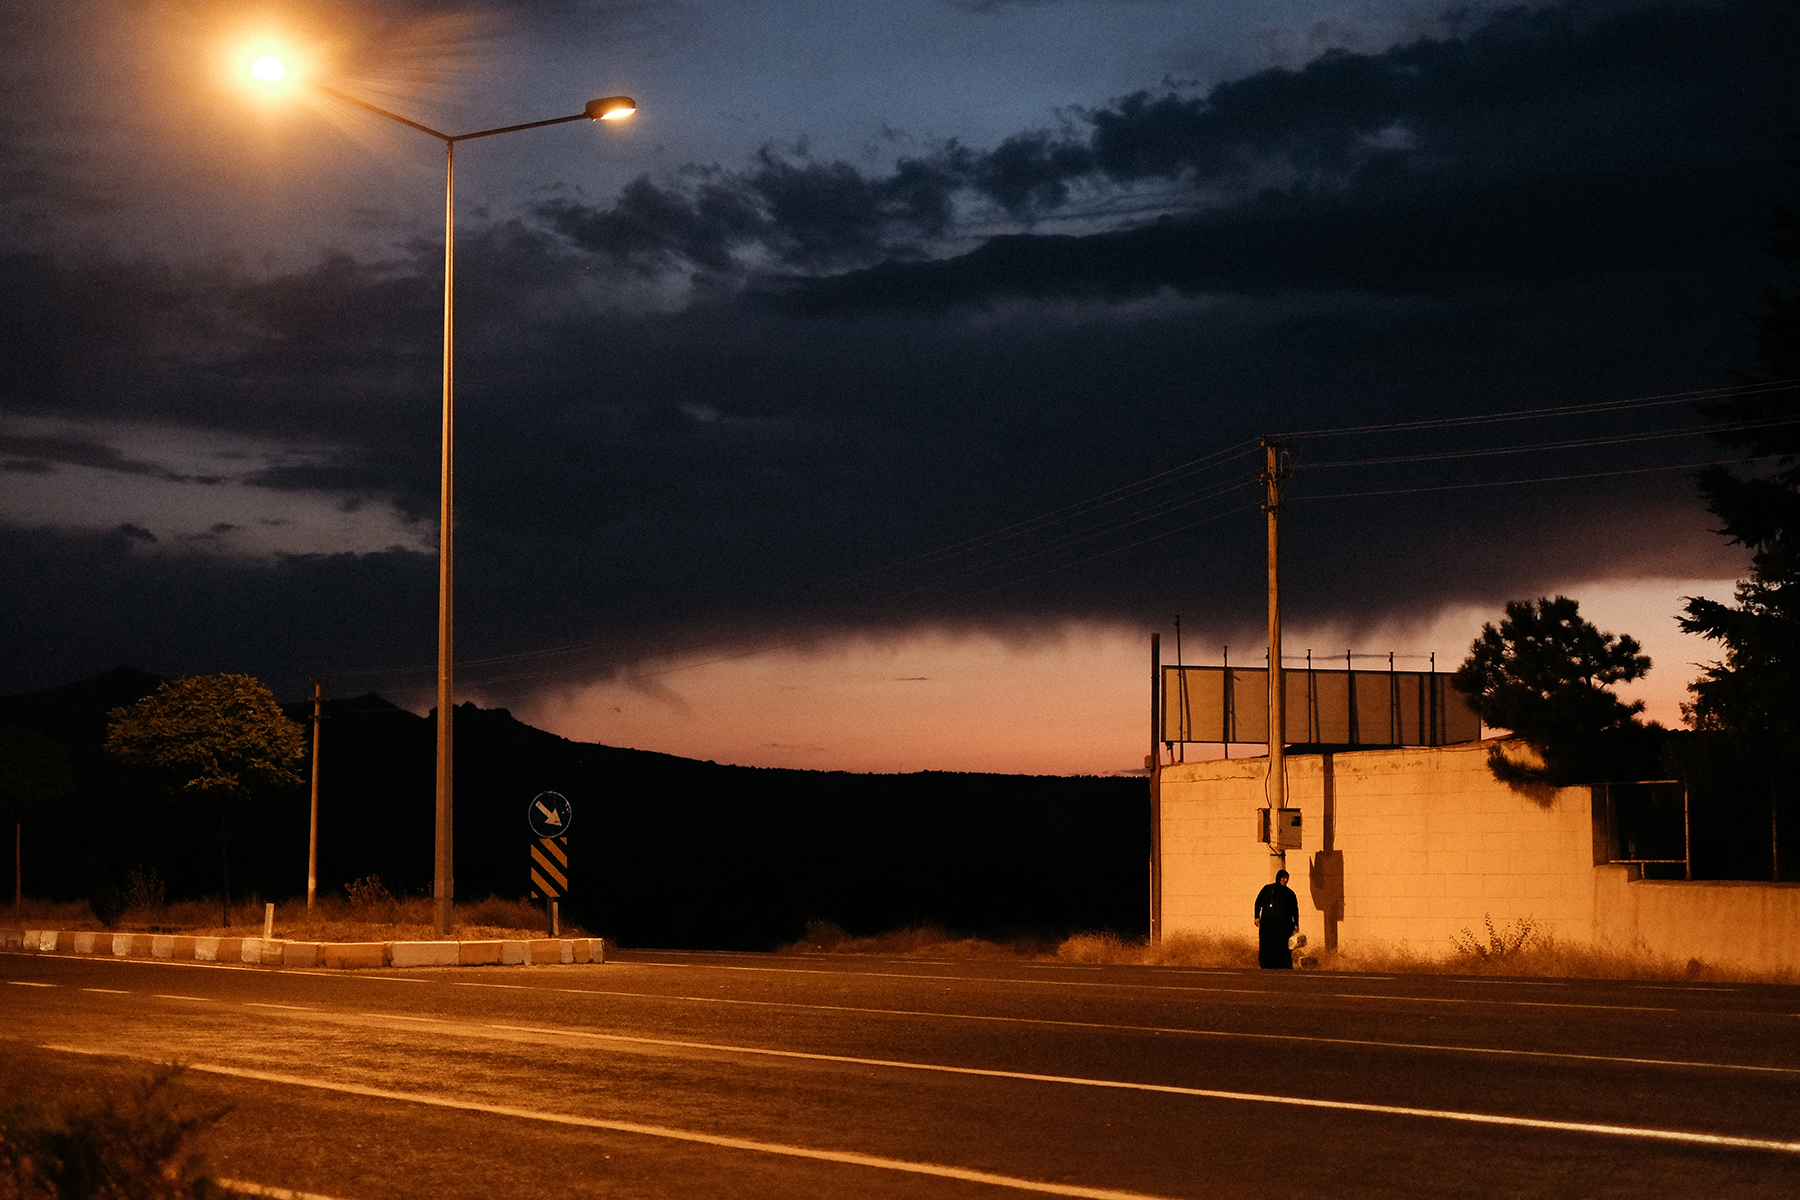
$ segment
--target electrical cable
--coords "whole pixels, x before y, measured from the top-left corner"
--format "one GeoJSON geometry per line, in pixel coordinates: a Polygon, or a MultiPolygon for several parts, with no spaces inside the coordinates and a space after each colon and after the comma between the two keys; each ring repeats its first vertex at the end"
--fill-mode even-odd
{"type": "Polygon", "coordinates": [[[1444,428],[1522,420],[1528,420],[1694,403],[1705,400],[1784,391],[1800,390],[1800,379],[1779,380],[1622,399],[1507,411],[1486,414],[1294,431],[1283,436],[1292,437],[1319,437],[1433,428],[1444,428]]]}
{"type": "Polygon", "coordinates": [[[1336,467],[1386,465],[1496,456],[1540,451],[1620,445],[1695,436],[1709,436],[1716,433],[1779,427],[1800,424],[1800,416],[1726,425],[1691,426],[1678,429],[1610,437],[1601,437],[1423,454],[1347,460],[1330,460],[1303,463],[1306,470],[1336,467]]]}
{"type": "MultiPolygon", "coordinates": [[[[1547,476],[1510,480],[1476,482],[1408,488],[1304,495],[1297,499],[1314,500],[1352,498],[1499,487],[1546,482],[1554,482],[1704,468],[1709,466],[1734,465],[1714,461],[1574,474],[1547,476]]],[[[1780,456],[1764,455],[1733,462],[1750,462],[1780,456]]]]}

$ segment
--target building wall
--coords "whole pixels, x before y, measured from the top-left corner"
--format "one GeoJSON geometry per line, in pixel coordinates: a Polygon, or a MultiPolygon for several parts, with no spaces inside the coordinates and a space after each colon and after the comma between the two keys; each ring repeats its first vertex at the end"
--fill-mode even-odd
{"type": "MultiPolygon", "coordinates": [[[[1302,913],[1301,930],[1313,945],[1405,948],[1431,956],[1446,955],[1465,928],[1484,939],[1489,918],[1498,930],[1524,917],[1559,940],[1761,968],[1800,966],[1800,886],[1632,881],[1629,868],[1598,865],[1589,788],[1516,790],[1494,779],[1486,761],[1491,741],[1435,748],[1360,751],[1288,757],[1288,803],[1304,813],[1303,847],[1286,857],[1302,913]]],[[[1273,873],[1267,847],[1257,840],[1257,810],[1267,804],[1265,758],[1182,764],[1162,769],[1163,929],[1170,934],[1186,931],[1251,934],[1253,897],[1273,873]]]]}
{"type": "Polygon", "coordinates": [[[1627,951],[1642,949],[1680,959],[1699,959],[1711,963],[1729,963],[1766,969],[1800,969],[1800,885],[1725,881],[1681,882],[1632,880],[1630,867],[1596,867],[1596,907],[1606,918],[1595,940],[1616,950],[1627,951]]]}

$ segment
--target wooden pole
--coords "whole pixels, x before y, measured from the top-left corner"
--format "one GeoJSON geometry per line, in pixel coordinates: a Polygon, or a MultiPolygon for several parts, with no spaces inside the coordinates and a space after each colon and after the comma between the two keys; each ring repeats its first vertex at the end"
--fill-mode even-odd
{"type": "Polygon", "coordinates": [[[315,679],[313,701],[313,745],[312,749],[307,888],[307,909],[310,914],[315,908],[316,903],[321,732],[322,712],[322,680],[315,679]]]}
{"type": "Polygon", "coordinates": [[[1267,456],[1262,479],[1266,490],[1263,506],[1267,522],[1268,682],[1268,800],[1270,811],[1270,877],[1285,866],[1285,852],[1277,844],[1280,811],[1287,807],[1285,768],[1285,737],[1281,618],[1279,588],[1279,533],[1282,508],[1281,485],[1287,477],[1287,439],[1264,437],[1262,441],[1267,456]]]}
{"type": "Polygon", "coordinates": [[[453,929],[453,723],[454,703],[453,664],[454,362],[454,141],[446,140],[445,238],[440,523],[439,620],[437,694],[434,874],[435,921],[438,932],[447,936],[453,929]]]}
{"type": "Polygon", "coordinates": [[[1160,944],[1162,933],[1162,852],[1160,775],[1162,767],[1160,749],[1161,731],[1161,683],[1160,634],[1152,633],[1151,638],[1151,727],[1150,752],[1147,763],[1149,771],[1150,827],[1151,836],[1149,916],[1149,938],[1151,946],[1160,944]]]}

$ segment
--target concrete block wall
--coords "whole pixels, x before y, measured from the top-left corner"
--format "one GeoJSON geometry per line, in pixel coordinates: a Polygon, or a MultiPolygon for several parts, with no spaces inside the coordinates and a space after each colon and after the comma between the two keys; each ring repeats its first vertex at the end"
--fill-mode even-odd
{"type": "MultiPolygon", "coordinates": [[[[1487,766],[1487,742],[1459,746],[1288,757],[1288,804],[1304,812],[1303,847],[1287,856],[1292,885],[1301,899],[1301,931],[1313,945],[1377,944],[1432,954],[1448,953],[1463,928],[1484,934],[1484,917],[1500,926],[1528,916],[1559,938],[1587,941],[1593,937],[1592,832],[1588,789],[1523,793],[1496,782],[1487,766]]],[[[1268,848],[1257,840],[1257,810],[1267,805],[1265,758],[1191,763],[1163,769],[1164,928],[1171,933],[1187,929],[1250,935],[1254,895],[1270,877],[1268,848]]]]}
{"type": "Polygon", "coordinates": [[[1621,866],[1595,867],[1596,906],[1604,916],[1596,940],[1608,948],[1625,952],[1648,951],[1669,957],[1741,965],[1766,970],[1800,970],[1800,885],[1726,881],[1679,882],[1632,879],[1632,868],[1621,866]]]}
{"type": "MultiPolygon", "coordinates": [[[[1591,789],[1516,789],[1495,780],[1486,762],[1491,741],[1435,748],[1360,751],[1288,757],[1288,804],[1304,812],[1303,847],[1286,858],[1300,902],[1302,931],[1313,946],[1403,948],[1435,958],[1447,955],[1464,928],[1485,939],[1485,918],[1499,929],[1525,917],[1560,941],[1765,970],[1800,969],[1800,885],[1663,882],[1632,879],[1632,869],[1596,864],[1591,789]]],[[[1162,770],[1163,922],[1167,934],[1188,931],[1252,936],[1253,897],[1272,875],[1267,846],[1257,841],[1257,810],[1266,805],[1267,760],[1258,758],[1183,764],[1162,770]]]]}

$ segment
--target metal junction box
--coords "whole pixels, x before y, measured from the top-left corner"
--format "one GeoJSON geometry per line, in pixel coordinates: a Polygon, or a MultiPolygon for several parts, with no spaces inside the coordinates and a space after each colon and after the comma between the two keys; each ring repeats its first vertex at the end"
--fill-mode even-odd
{"type": "Polygon", "coordinates": [[[1278,810],[1272,838],[1269,819],[1270,809],[1258,809],[1259,833],[1258,840],[1271,845],[1272,849],[1300,849],[1302,845],[1302,810],[1295,808],[1285,808],[1278,810]]]}

